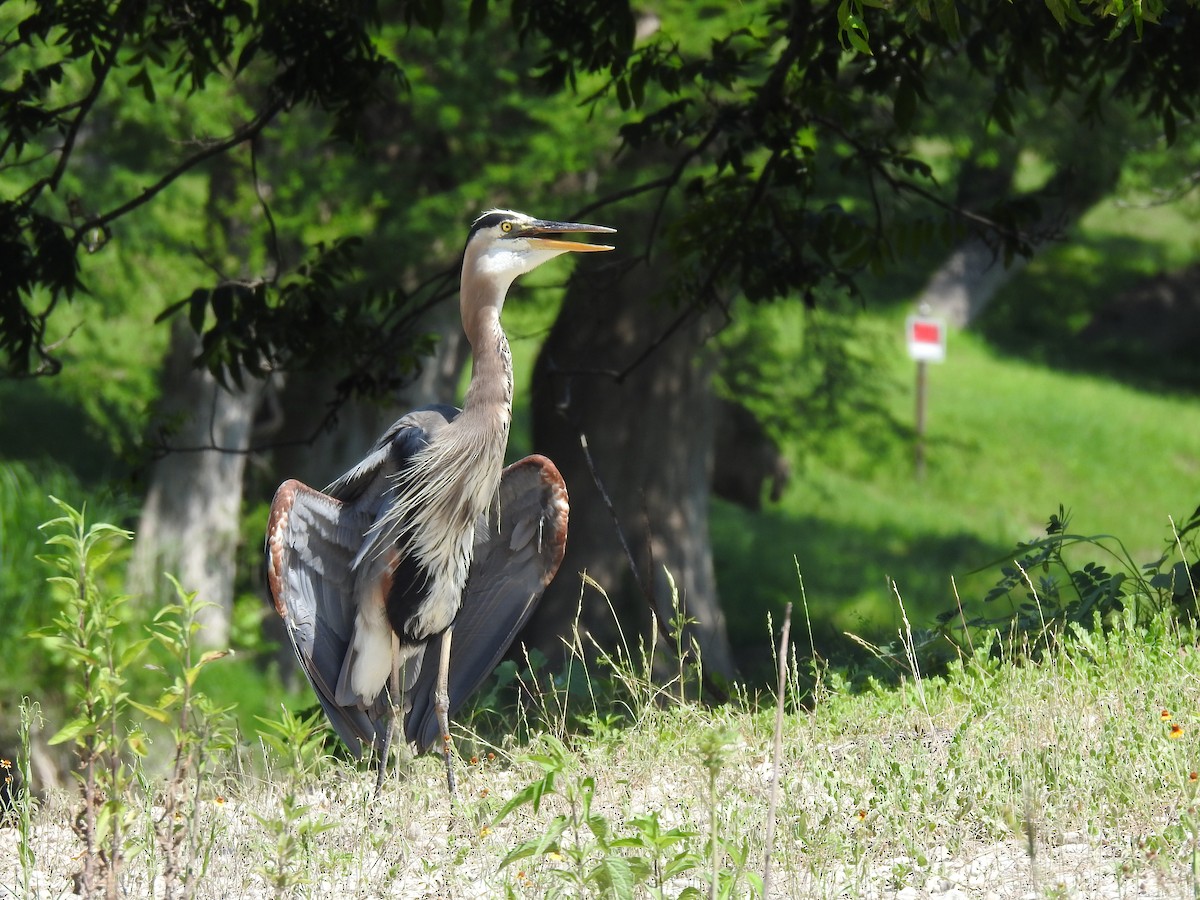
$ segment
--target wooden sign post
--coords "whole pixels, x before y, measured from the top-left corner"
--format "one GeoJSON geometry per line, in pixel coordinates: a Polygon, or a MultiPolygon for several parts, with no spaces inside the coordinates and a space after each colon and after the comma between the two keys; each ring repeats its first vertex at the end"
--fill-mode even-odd
{"type": "Polygon", "coordinates": [[[908,316],[906,320],[906,339],[909,356],[916,361],[915,461],[915,473],[918,480],[923,479],[926,466],[924,441],[926,426],[927,362],[943,362],[945,358],[946,326],[943,320],[928,315],[927,309],[923,307],[919,314],[908,316]]]}

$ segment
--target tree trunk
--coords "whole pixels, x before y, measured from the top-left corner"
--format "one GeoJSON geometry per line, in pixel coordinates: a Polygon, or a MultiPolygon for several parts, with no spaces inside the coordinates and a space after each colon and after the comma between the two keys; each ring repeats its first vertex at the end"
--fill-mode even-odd
{"type": "MultiPolygon", "coordinates": [[[[966,328],[979,317],[1002,287],[1022,271],[1029,259],[1018,255],[1007,266],[994,248],[978,236],[972,236],[957,245],[933,274],[917,300],[918,307],[944,318],[951,327],[966,328]]],[[[1120,171],[1119,165],[1104,160],[1093,162],[1093,167],[1085,172],[1068,168],[1055,175],[1044,187],[1027,196],[1039,206],[1039,218],[1031,227],[1030,249],[1035,252],[1069,228],[1093,205],[1113,189],[1120,171]]]]}
{"type": "Polygon", "coordinates": [[[254,417],[265,383],[246,378],[244,390],[225,390],[211,374],[192,365],[200,343],[184,321],[176,318],[163,375],[159,420],[179,423],[168,439],[170,446],[184,449],[170,452],[153,464],[149,487],[141,513],[129,575],[131,592],[148,595],[156,605],[172,601],[175,593],[162,573],[175,574],[184,590],[198,592],[200,599],[214,605],[200,611],[201,642],[222,647],[228,642],[243,475],[254,417]]]}
{"type": "Polygon", "coordinates": [[[534,373],[532,405],[534,447],[554,460],[566,478],[572,507],[565,562],[522,637],[556,656],[560,637],[569,633],[583,591],[582,629],[607,649],[618,646],[621,631],[629,647],[648,632],[650,605],[664,622],[674,617],[667,571],[675,581],[681,613],[695,620],[686,633],[699,644],[705,670],[732,678],[735,669],[716,590],[708,528],[709,487],[712,467],[715,398],[710,391],[709,368],[699,350],[705,330],[701,316],[692,316],[623,380],[604,373],[623,370],[676,319],[678,312],[655,298],[665,280],[663,263],[640,264],[622,273],[603,262],[582,261],[568,289],[563,308],[540,354],[534,373]],[[619,521],[619,531],[594,480],[580,445],[584,434],[599,477],[619,521]],[[583,571],[605,589],[617,618],[595,591],[580,582],[583,571]],[[622,535],[632,553],[639,576],[635,580],[621,542],[622,535]]]}
{"type": "Polygon", "coordinates": [[[407,411],[437,402],[455,404],[457,387],[469,352],[456,303],[452,299],[434,307],[422,317],[416,331],[438,336],[436,353],[425,360],[418,378],[384,403],[351,398],[328,416],[337,398],[336,383],[339,373],[290,373],[279,395],[281,425],[269,438],[274,448],[268,480],[270,490],[286,478],[295,478],[320,489],[358,463],[387,427],[407,411]]]}

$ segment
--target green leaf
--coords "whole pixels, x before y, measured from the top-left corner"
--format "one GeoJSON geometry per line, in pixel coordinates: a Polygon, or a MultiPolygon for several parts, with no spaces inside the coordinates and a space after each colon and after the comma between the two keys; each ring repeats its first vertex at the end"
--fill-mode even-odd
{"type": "Polygon", "coordinates": [[[558,815],[537,840],[527,842],[509,853],[500,863],[501,868],[516,860],[538,856],[551,852],[558,852],[560,848],[560,840],[569,823],[567,817],[563,815],[558,815]]]}
{"type": "Polygon", "coordinates": [[[49,739],[48,743],[52,746],[79,738],[84,735],[94,733],[96,729],[96,724],[85,717],[80,716],[65,725],[49,739]]]}
{"type": "Polygon", "coordinates": [[[224,650],[215,650],[205,652],[197,663],[186,671],[185,676],[188,685],[193,686],[198,676],[204,667],[213,662],[232,654],[232,650],[226,649],[224,650]]]}
{"type": "Polygon", "coordinates": [[[511,812],[518,807],[527,804],[532,804],[534,814],[538,812],[542,798],[547,793],[554,793],[555,771],[548,771],[544,777],[528,785],[506,803],[496,815],[493,824],[499,823],[511,812]]]}
{"type": "Polygon", "coordinates": [[[602,888],[605,895],[620,900],[632,900],[634,894],[635,880],[634,874],[627,860],[617,856],[610,856],[601,860],[599,864],[589,873],[588,880],[596,883],[602,888]]]}
{"type": "Polygon", "coordinates": [[[161,708],[147,705],[133,700],[128,700],[129,705],[140,711],[147,716],[163,724],[170,724],[171,718],[168,712],[161,708]]]}
{"type": "Polygon", "coordinates": [[[144,654],[147,648],[153,641],[154,637],[148,637],[134,642],[122,651],[117,664],[118,669],[126,669],[140,657],[144,654]]]}

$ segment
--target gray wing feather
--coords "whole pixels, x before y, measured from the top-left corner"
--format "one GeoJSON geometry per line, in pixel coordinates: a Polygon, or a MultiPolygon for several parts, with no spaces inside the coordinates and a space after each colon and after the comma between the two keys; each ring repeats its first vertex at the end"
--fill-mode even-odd
{"type": "MultiPolygon", "coordinates": [[[[451,718],[492,672],[535,607],[557,571],[565,551],[568,511],[566,487],[555,465],[543,456],[530,456],[506,468],[501,481],[498,508],[477,530],[474,556],[461,609],[454,621],[448,684],[451,718]]],[[[408,696],[412,706],[405,723],[406,738],[424,752],[441,739],[432,698],[443,637],[439,635],[426,647],[425,662],[408,696]]]]}
{"type": "Polygon", "coordinates": [[[335,689],[354,631],[353,564],[369,540],[378,540],[378,534],[369,535],[372,523],[388,511],[390,481],[416,452],[426,445],[432,433],[458,414],[453,407],[437,405],[402,416],[380,439],[362,461],[322,492],[294,480],[286,481],[277,491],[272,504],[267,535],[268,586],[275,609],[285,621],[296,655],[332,725],[357,758],[370,743],[381,747],[388,722],[387,700],[383,694],[367,709],[337,704],[335,689]]]}
{"type": "Polygon", "coordinates": [[[280,486],[272,503],[267,539],[268,583],[276,611],[283,617],[297,657],[332,725],[355,756],[361,755],[363,745],[376,741],[376,725],[367,711],[335,704],[334,691],[352,632],[355,611],[350,606],[350,563],[361,539],[354,536],[369,523],[352,508],[293,479],[280,486]]]}

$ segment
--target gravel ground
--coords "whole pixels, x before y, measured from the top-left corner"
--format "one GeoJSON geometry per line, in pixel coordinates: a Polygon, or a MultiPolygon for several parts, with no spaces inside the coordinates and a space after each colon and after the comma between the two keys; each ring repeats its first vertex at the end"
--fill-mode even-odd
{"type": "MultiPolygon", "coordinates": [[[[492,820],[481,812],[480,796],[509,797],[523,784],[511,770],[471,772],[464,785],[464,801],[452,815],[433,768],[426,788],[410,780],[371,803],[367,779],[303,797],[310,821],[332,822],[332,827],[289,853],[289,867],[304,881],[286,895],[310,897],[466,898],[541,897],[560,882],[547,870],[568,865],[554,856],[499,866],[505,854],[524,841],[536,838],[562,807],[550,796],[537,816],[524,807],[492,828],[475,823],[492,820]]],[[[936,844],[911,855],[895,854],[893,843],[864,844],[860,858],[842,861],[808,859],[803,842],[777,843],[770,896],[784,898],[942,898],[946,900],[1021,900],[1046,897],[1088,900],[1193,897],[1189,861],[1156,859],[1153,852],[1118,841],[1065,833],[1038,845],[1032,862],[1024,840],[962,841],[955,852],[936,844]]],[[[279,819],[279,808],[267,794],[257,809],[238,800],[210,800],[202,807],[199,832],[206,836],[206,863],[195,892],[201,898],[258,898],[275,896],[261,873],[274,851],[276,838],[258,817],[279,819]]],[[[71,874],[77,869],[81,843],[68,825],[71,798],[62,794],[49,800],[35,816],[31,845],[36,862],[25,895],[18,851],[20,835],[17,827],[0,828],[0,897],[72,897],[71,874]]],[[[677,824],[703,832],[684,799],[695,786],[619,783],[620,809],[602,805],[611,798],[598,791],[595,808],[617,827],[622,814],[654,808],[666,828],[677,824]]],[[[163,897],[163,884],[145,835],[150,817],[162,811],[150,810],[134,823],[135,836],[121,883],[128,897],[163,897]]],[[[708,893],[699,871],[669,882],[667,895],[674,897],[690,884],[708,893]]],[[[759,869],[761,849],[751,848],[750,865],[759,869]]]]}

